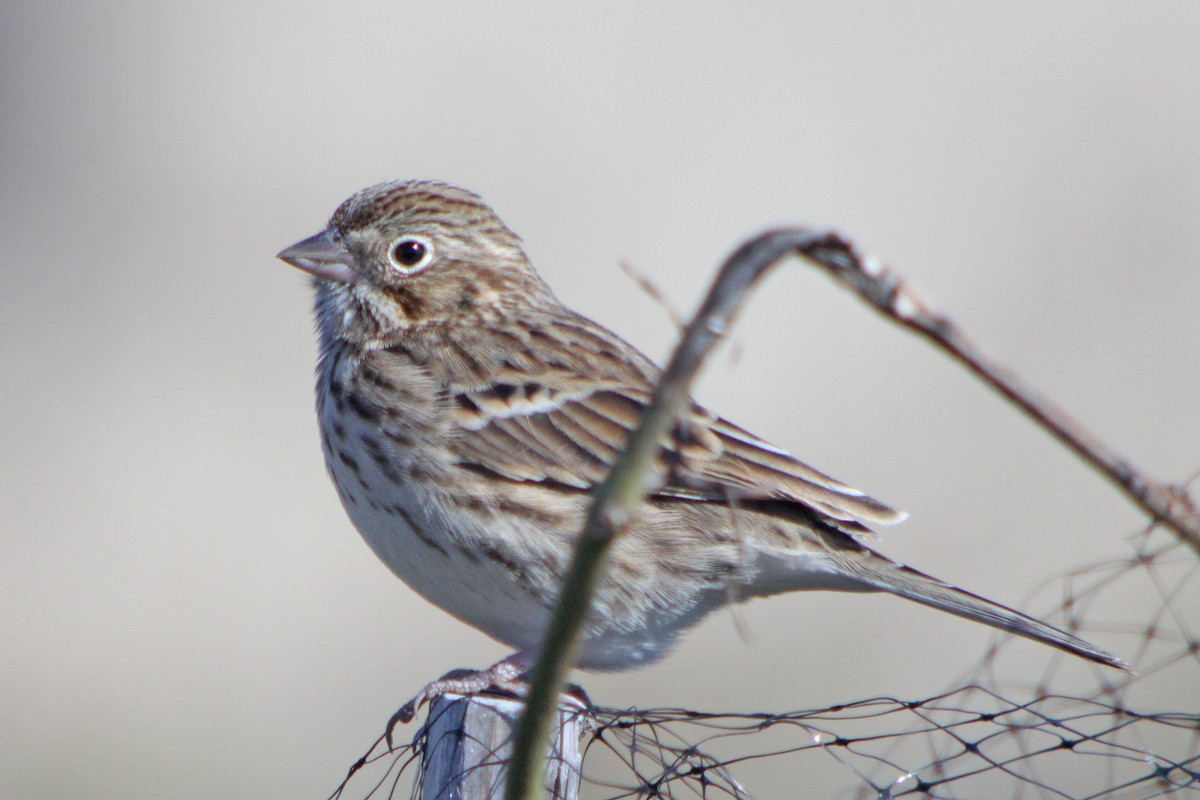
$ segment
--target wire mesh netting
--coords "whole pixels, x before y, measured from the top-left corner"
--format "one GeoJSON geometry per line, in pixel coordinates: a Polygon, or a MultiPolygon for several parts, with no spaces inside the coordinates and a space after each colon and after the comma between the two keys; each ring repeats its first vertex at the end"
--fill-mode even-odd
{"type": "MultiPolygon", "coordinates": [[[[1009,637],[1000,636],[973,671],[936,696],[915,699],[879,697],[784,713],[709,713],[673,708],[626,710],[593,707],[586,712],[582,798],[747,798],[755,795],[739,780],[764,762],[785,761],[799,791],[814,773],[831,769],[843,775],[838,798],[882,797],[1144,798],[1170,796],[1200,797],[1200,558],[1166,531],[1153,527],[1133,538],[1129,558],[1084,566],[1045,583],[1034,595],[1061,591],[1056,621],[1076,633],[1103,631],[1125,643],[1136,676],[1090,666],[1085,673],[1068,657],[1055,657],[1037,681],[1024,685],[1002,684],[998,677],[1009,637]],[[1153,608],[1149,619],[1129,616],[1153,608]]],[[[380,741],[352,770],[333,798],[420,796],[422,780],[421,756],[430,744],[421,732],[412,743],[390,750],[380,741]]]]}

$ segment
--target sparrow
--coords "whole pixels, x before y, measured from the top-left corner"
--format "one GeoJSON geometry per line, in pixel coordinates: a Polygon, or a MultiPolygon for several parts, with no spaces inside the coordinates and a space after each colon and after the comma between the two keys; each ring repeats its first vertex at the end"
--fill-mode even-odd
{"type": "MultiPolygon", "coordinates": [[[[329,474],[350,519],[372,550],[396,575],[429,601],[516,650],[513,655],[458,685],[468,688],[510,684],[532,665],[593,494],[639,419],[660,373],[657,366],[618,335],[563,305],[531,265],[519,238],[477,194],[446,183],[411,179],[374,185],[343,201],[322,231],[281,251],[278,258],[313,275],[319,348],[316,389],[320,437],[329,474]]],[[[745,429],[692,402],[659,452],[652,474],[654,490],[613,546],[577,651],[577,667],[601,671],[629,670],[664,659],[683,634],[716,609],[747,599],[805,590],[886,592],[1049,645],[1100,664],[1126,669],[1122,660],[1065,631],[889,559],[869,546],[873,526],[898,524],[906,514],[812,467],[745,429]]]]}

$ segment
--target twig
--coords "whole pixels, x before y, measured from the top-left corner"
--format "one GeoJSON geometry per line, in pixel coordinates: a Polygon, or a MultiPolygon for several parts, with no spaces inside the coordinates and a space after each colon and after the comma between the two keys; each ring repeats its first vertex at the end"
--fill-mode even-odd
{"type": "Polygon", "coordinates": [[[704,359],[723,334],[752,285],[784,256],[794,252],[824,269],[890,319],[925,336],[1014,403],[1088,463],[1110,479],[1155,520],[1161,522],[1200,555],[1200,513],[1184,488],[1151,480],[1008,370],[984,357],[953,322],[918,298],[904,280],[872,259],[862,259],[850,242],[834,232],[797,228],[770,229],[743,244],[723,264],[699,311],[688,325],[637,428],[596,493],[546,633],[524,712],[519,720],[506,790],[507,800],[535,800],[541,791],[541,769],[546,753],[551,712],[574,659],[582,627],[610,545],[654,486],[647,481],[648,467],[688,401],[689,388],[704,359]]]}
{"type": "Polygon", "coordinates": [[[1184,487],[1153,480],[1076,421],[1066,412],[1008,369],[986,357],[950,318],[936,311],[916,294],[903,278],[872,259],[860,257],[847,241],[844,250],[811,260],[831,273],[834,278],[893,321],[927,338],[1008,399],[1089,465],[1106,477],[1149,516],[1167,527],[1200,556],[1200,510],[1184,487]]]}
{"type": "Polygon", "coordinates": [[[686,329],[651,398],[638,427],[621,452],[605,481],[598,487],[546,633],[525,708],[518,725],[506,793],[507,800],[534,800],[541,787],[540,773],[549,733],[549,713],[573,663],[580,633],[610,545],[649,492],[656,488],[647,482],[648,467],[689,401],[689,388],[704,359],[725,332],[733,316],[752,284],[784,256],[794,252],[810,257],[817,252],[846,250],[846,244],[833,232],[793,228],[768,231],[746,242],[723,264],[703,304],[686,329]]]}
{"type": "Polygon", "coordinates": [[[636,283],[641,290],[664,311],[676,329],[682,330],[684,326],[684,318],[669,301],[661,289],[645,274],[639,270],[629,260],[620,260],[619,265],[623,272],[636,283]]]}

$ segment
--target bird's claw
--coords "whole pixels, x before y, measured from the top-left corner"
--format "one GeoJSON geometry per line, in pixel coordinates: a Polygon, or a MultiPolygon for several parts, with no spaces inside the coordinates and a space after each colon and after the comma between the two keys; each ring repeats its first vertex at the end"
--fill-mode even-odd
{"type": "Polygon", "coordinates": [[[389,752],[393,750],[393,731],[398,724],[406,724],[413,719],[419,707],[428,700],[424,691],[400,707],[390,718],[385,728],[385,739],[389,752]]]}
{"type": "Polygon", "coordinates": [[[446,694],[472,695],[491,689],[512,693],[521,696],[527,687],[521,676],[523,671],[523,662],[511,658],[500,661],[485,670],[457,669],[430,683],[396,711],[388,721],[385,731],[385,739],[389,752],[393,749],[393,731],[397,725],[410,723],[420,708],[428,702],[446,694]]]}

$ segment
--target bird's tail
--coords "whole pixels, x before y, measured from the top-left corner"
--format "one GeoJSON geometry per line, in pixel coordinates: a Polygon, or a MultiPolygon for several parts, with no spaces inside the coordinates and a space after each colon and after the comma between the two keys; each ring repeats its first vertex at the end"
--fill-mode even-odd
{"type": "Polygon", "coordinates": [[[1044,643],[1089,660],[1127,671],[1132,671],[1125,661],[1069,633],[1049,625],[1020,612],[961,589],[864,548],[866,558],[856,559],[852,569],[855,577],[873,589],[886,591],[947,612],[1044,643]]]}

